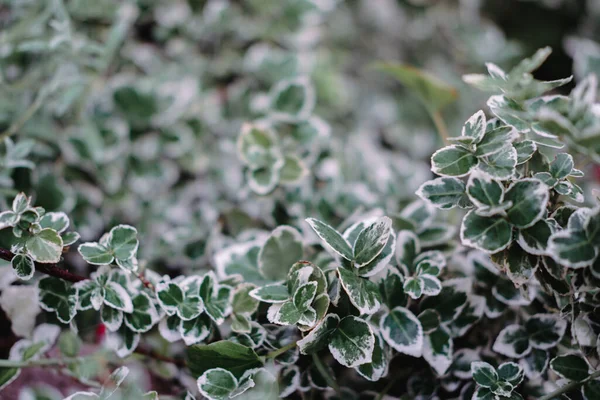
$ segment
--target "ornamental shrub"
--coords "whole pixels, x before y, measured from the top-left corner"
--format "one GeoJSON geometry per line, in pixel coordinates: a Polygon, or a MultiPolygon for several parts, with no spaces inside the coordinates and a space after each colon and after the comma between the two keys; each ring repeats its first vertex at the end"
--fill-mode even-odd
{"type": "Polygon", "coordinates": [[[229,399],[600,400],[600,105],[599,101],[600,45],[592,40],[600,29],[600,10],[595,1],[511,0],[510,23],[504,17],[506,1],[168,0],[43,0],[0,2],[0,351],[0,398],[25,400],[60,399],[229,399]],[[549,25],[558,37],[546,38],[549,25]]]}

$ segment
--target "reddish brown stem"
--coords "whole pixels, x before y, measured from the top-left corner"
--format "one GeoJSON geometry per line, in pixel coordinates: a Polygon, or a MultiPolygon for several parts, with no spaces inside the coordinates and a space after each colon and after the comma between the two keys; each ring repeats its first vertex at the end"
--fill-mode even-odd
{"type": "MultiPolygon", "coordinates": [[[[43,263],[35,262],[36,271],[55,277],[71,282],[77,282],[89,279],[85,277],[78,275],[72,273],[67,270],[60,267],[55,263],[43,263]]],[[[14,255],[11,251],[1,248],[0,249],[0,259],[3,259],[7,261],[11,261],[14,255]]]]}

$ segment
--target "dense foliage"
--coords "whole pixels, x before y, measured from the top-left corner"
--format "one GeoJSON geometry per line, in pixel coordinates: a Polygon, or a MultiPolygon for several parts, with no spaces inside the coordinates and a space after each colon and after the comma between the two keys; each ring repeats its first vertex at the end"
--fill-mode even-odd
{"type": "MultiPolygon", "coordinates": [[[[600,399],[600,199],[597,193],[600,158],[600,45],[586,38],[599,31],[600,9],[590,0],[577,34],[559,43],[573,60],[573,77],[545,79],[551,48],[534,49],[506,37],[485,15],[485,2],[285,0],[133,1],[15,1],[0,4],[0,242],[1,339],[0,398],[31,399],[317,399],[600,399]]],[[[567,1],[537,1],[539,9],[568,8],[567,1]]]]}

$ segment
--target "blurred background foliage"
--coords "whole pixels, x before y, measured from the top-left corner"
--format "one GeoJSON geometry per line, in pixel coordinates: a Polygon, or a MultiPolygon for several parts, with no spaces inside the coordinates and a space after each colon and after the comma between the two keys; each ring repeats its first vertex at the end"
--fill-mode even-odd
{"type": "Polygon", "coordinates": [[[488,60],[503,67],[547,44],[556,50],[535,75],[541,79],[554,79],[574,73],[578,79],[591,69],[600,69],[599,28],[600,5],[595,0],[363,0],[184,0],[154,1],[16,0],[0,2],[0,135],[17,143],[4,144],[1,175],[2,202],[21,190],[36,196],[35,202],[49,210],[69,211],[84,240],[91,240],[117,221],[133,224],[141,230],[143,260],[166,270],[207,266],[209,250],[248,226],[266,228],[309,214],[340,222],[358,208],[382,205],[392,212],[413,198],[414,189],[429,176],[427,158],[439,143],[428,114],[405,87],[371,66],[376,61],[399,62],[421,68],[457,90],[457,100],[442,110],[450,135],[456,135],[461,124],[486,98],[461,82],[461,74],[480,71],[488,60]],[[278,188],[268,196],[258,196],[249,189],[235,144],[242,123],[268,117],[269,94],[279,81],[307,75],[316,94],[316,105],[307,126],[297,122],[278,127],[279,135],[316,135],[318,144],[290,144],[298,148],[311,173],[299,184],[278,188]]]}
{"type": "MultiPolygon", "coordinates": [[[[0,135],[19,144],[18,154],[5,148],[0,179],[3,200],[21,190],[36,196],[36,203],[48,209],[69,211],[84,240],[91,240],[117,221],[137,225],[143,239],[142,258],[165,269],[206,266],[210,242],[241,231],[248,225],[264,228],[316,213],[327,219],[341,221],[360,206],[383,205],[392,212],[413,198],[414,189],[429,176],[426,160],[439,143],[432,122],[410,91],[371,66],[376,61],[400,62],[425,70],[457,90],[457,100],[442,110],[450,135],[456,135],[461,124],[486,98],[461,82],[461,74],[481,71],[485,62],[494,62],[503,67],[545,45],[554,47],[553,55],[536,73],[537,79],[554,79],[574,73],[578,79],[590,68],[600,69],[599,26],[600,7],[595,0],[428,0],[211,0],[166,1],[66,0],[37,1],[19,0],[0,2],[0,135]],[[258,196],[249,189],[234,145],[242,123],[264,117],[269,92],[279,81],[308,75],[317,95],[313,118],[307,128],[319,131],[320,142],[304,150],[311,173],[300,185],[279,188],[269,196],[258,196]],[[27,159],[37,167],[20,164],[27,159]]],[[[299,128],[297,123],[280,128],[280,133],[299,128]]]]}

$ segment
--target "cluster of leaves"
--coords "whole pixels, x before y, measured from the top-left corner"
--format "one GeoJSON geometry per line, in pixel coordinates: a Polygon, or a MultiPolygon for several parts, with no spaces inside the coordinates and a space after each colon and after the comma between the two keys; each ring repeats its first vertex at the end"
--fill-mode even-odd
{"type": "MultiPolygon", "coordinates": [[[[589,357],[586,347],[595,341],[593,310],[598,304],[594,297],[597,275],[595,264],[598,254],[598,208],[576,207],[571,202],[584,202],[583,189],[571,180],[585,175],[576,167],[573,156],[568,153],[556,153],[552,162],[547,156],[567,145],[580,150],[577,142],[600,126],[600,116],[594,110],[597,88],[597,75],[590,75],[576,86],[569,96],[540,96],[549,90],[569,82],[571,78],[548,82],[536,81],[531,74],[549,55],[549,49],[541,49],[532,57],[523,61],[507,74],[494,64],[487,64],[489,75],[466,75],[465,81],[483,90],[495,93],[487,102],[494,119],[488,120],[481,110],[466,121],[460,137],[450,138],[455,144],[442,148],[432,156],[432,171],[441,176],[422,185],[417,194],[431,205],[441,209],[459,208],[468,210],[461,223],[460,236],[463,245],[490,254],[492,263],[479,262],[488,272],[502,271],[516,288],[520,289],[524,304],[544,303],[546,309],[561,311],[555,314],[531,313],[524,322],[509,325],[500,331],[493,345],[493,351],[504,356],[521,360],[526,376],[530,378],[544,373],[548,364],[549,354],[565,337],[568,321],[572,320],[573,345],[589,357]],[[566,129],[558,129],[558,111],[557,102],[561,104],[563,123],[571,117],[571,125],[566,129]],[[576,126],[587,131],[584,135],[576,126]],[[574,320],[582,321],[578,327],[574,320]]],[[[491,382],[477,383],[486,389],[477,390],[481,399],[491,391],[497,396],[513,397],[511,390],[492,389],[491,382]]],[[[478,275],[502,297],[496,277],[478,275]]],[[[597,157],[597,150],[592,146],[586,146],[585,154],[597,157]]],[[[574,381],[580,381],[588,377],[588,370],[574,381]]],[[[562,360],[561,355],[551,362],[562,360]]]]}
{"type": "Polygon", "coordinates": [[[66,232],[70,222],[68,216],[61,212],[46,212],[43,207],[32,207],[29,199],[25,194],[21,193],[13,199],[11,210],[0,213],[0,229],[10,228],[14,240],[11,241],[11,251],[17,255],[11,261],[13,269],[20,279],[27,280],[31,278],[35,271],[34,262],[45,263],[56,263],[60,260],[63,248],[76,242],[79,238],[79,234],[75,232],[66,232]]]}
{"type": "Polygon", "coordinates": [[[315,90],[305,76],[279,82],[270,93],[265,116],[251,124],[249,123],[243,125],[237,141],[238,155],[248,169],[247,180],[251,190],[260,195],[265,195],[271,192],[279,185],[297,185],[307,173],[307,163],[313,163],[319,153],[319,142],[328,137],[328,127],[324,121],[311,115],[315,105],[315,90]]]}

